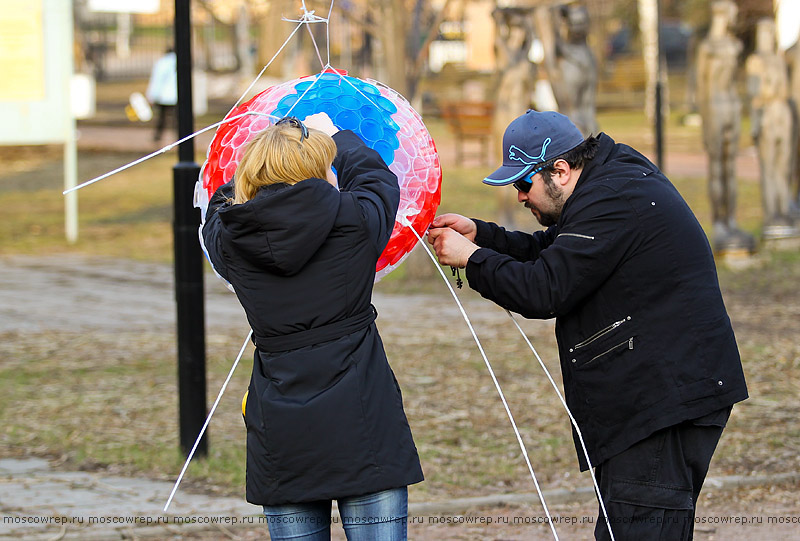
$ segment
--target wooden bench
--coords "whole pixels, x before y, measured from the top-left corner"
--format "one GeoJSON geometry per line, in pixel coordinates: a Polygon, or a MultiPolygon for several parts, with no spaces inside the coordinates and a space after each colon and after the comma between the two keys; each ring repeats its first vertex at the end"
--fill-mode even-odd
{"type": "Polygon", "coordinates": [[[646,89],[647,77],[645,66],[641,55],[624,55],[609,61],[605,71],[605,76],[601,77],[598,86],[598,101],[604,101],[616,102],[630,106],[641,106],[641,94],[646,89]]]}
{"type": "Polygon", "coordinates": [[[465,153],[465,143],[472,141],[478,141],[481,152],[479,156],[482,164],[493,164],[489,151],[493,134],[492,129],[492,123],[494,111],[494,102],[453,101],[441,103],[441,115],[454,135],[456,143],[456,164],[463,164],[465,153]]]}

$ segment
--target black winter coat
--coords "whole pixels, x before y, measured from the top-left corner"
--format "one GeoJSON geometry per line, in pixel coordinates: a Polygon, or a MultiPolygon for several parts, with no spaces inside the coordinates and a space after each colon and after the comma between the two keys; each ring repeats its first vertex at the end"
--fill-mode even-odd
{"type": "Polygon", "coordinates": [[[247,501],[260,505],[295,503],[359,495],[409,485],[423,480],[418,456],[403,409],[400,390],[387,359],[374,320],[377,314],[370,303],[376,263],[390,236],[399,202],[398,181],[379,157],[352,132],[342,131],[333,136],[339,150],[335,162],[341,192],[324,180],[312,178],[293,185],[279,184],[261,188],[253,199],[237,206],[224,202],[232,193],[231,183],[220,188],[210,202],[203,236],[208,254],[217,271],[232,284],[253,329],[256,349],[245,414],[247,433],[247,501]]]}
{"type": "MultiPolygon", "coordinates": [[[[592,464],[599,464],[659,429],[707,414],[747,398],[745,379],[732,327],[723,303],[711,248],[701,227],[683,198],[657,167],[633,149],[601,134],[598,154],[584,168],[556,226],[535,233],[507,232],[498,226],[478,221],[477,245],[484,247],[472,254],[465,270],[470,286],[489,299],[528,318],[556,318],[556,332],[566,400],[584,436],[592,464]]],[[[581,448],[577,447],[582,469],[587,469],[581,448]]]]}

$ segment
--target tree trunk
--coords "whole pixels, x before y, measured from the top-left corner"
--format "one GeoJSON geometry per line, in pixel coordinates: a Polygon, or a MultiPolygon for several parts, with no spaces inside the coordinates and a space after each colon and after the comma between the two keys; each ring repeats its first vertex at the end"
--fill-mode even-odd
{"type": "MultiPolygon", "coordinates": [[[[270,5],[268,12],[258,22],[259,27],[258,48],[258,65],[262,67],[268,64],[284,43],[294,28],[293,24],[281,20],[282,16],[289,15],[294,15],[296,10],[292,4],[285,0],[274,0],[270,5]]],[[[291,43],[274,60],[264,74],[266,76],[280,78],[284,76],[284,66],[287,54],[291,52],[291,43]]],[[[294,36],[293,41],[298,37],[294,36]]]]}
{"type": "Polygon", "coordinates": [[[403,96],[407,96],[408,90],[406,66],[407,62],[406,45],[406,10],[403,0],[376,0],[375,5],[377,9],[377,25],[380,30],[378,43],[379,47],[376,69],[378,73],[378,79],[384,82],[403,96]]]}
{"type": "MultiPolygon", "coordinates": [[[[658,82],[666,82],[665,69],[659,61],[660,50],[658,41],[659,27],[658,0],[639,0],[638,4],[640,31],[647,82],[646,87],[646,97],[645,108],[648,119],[652,122],[656,120],[655,101],[655,89],[658,82]]],[[[669,103],[666,93],[662,97],[662,115],[665,114],[665,104],[669,103]]],[[[662,92],[666,90],[666,85],[662,85],[662,92]]]]}

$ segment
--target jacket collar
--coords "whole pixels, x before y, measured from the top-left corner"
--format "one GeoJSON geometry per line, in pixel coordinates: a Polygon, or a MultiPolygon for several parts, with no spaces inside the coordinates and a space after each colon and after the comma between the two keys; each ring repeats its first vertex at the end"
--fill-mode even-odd
{"type": "Polygon", "coordinates": [[[580,191],[586,183],[589,178],[594,176],[594,170],[600,165],[605,163],[616,146],[616,142],[610,137],[604,133],[599,133],[598,138],[599,145],[595,157],[585,163],[574,189],[572,193],[565,203],[558,222],[554,227],[561,227],[563,218],[566,210],[570,203],[575,197],[576,193],[580,191]]]}
{"type": "Polygon", "coordinates": [[[598,140],[599,144],[597,152],[594,158],[586,162],[579,178],[576,184],[575,191],[584,183],[587,178],[591,177],[595,168],[599,165],[605,163],[616,145],[616,142],[609,136],[602,131],[598,136],[598,140]]]}
{"type": "Polygon", "coordinates": [[[244,203],[220,209],[219,213],[223,238],[231,249],[259,266],[281,275],[290,275],[298,272],[323,244],[334,224],[339,209],[340,193],[325,180],[310,178],[293,185],[276,184],[260,188],[253,199],[244,203]]]}

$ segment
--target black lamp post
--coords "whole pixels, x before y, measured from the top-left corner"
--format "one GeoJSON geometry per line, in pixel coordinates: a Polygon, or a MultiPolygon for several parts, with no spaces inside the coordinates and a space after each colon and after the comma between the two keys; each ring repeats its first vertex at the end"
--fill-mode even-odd
{"type": "Polygon", "coordinates": [[[663,144],[664,140],[664,107],[663,103],[664,95],[664,82],[662,76],[662,70],[665,69],[663,55],[663,49],[661,21],[661,0],[656,0],[656,18],[657,40],[657,49],[655,93],[655,144],[656,164],[663,172],[664,166],[663,144]]]}
{"type": "MultiPolygon", "coordinates": [[[[180,443],[185,453],[191,449],[205,421],[206,405],[205,335],[204,312],[203,257],[198,240],[198,228],[200,224],[199,210],[193,207],[194,186],[199,177],[200,167],[194,160],[194,139],[189,139],[178,146],[178,163],[173,167],[174,219],[173,225],[175,272],[175,288],[177,308],[177,336],[180,443]]],[[[178,98],[177,107],[179,140],[194,133],[192,98],[191,0],[175,0],[175,12],[174,23],[177,64],[178,98]]],[[[207,442],[205,434],[197,447],[196,454],[207,455],[207,442]]]]}

